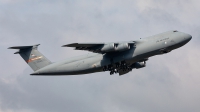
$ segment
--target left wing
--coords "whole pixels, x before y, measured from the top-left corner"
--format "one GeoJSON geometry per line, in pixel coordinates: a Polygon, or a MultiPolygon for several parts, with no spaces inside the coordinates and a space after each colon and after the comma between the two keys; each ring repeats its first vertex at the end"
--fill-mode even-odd
{"type": "Polygon", "coordinates": [[[91,52],[105,54],[103,53],[116,52],[122,51],[129,50],[131,46],[135,44],[135,42],[131,42],[133,41],[129,42],[117,43],[74,43],[61,46],[64,47],[74,47],[76,51],[77,50],[86,50],[91,52]]]}
{"type": "Polygon", "coordinates": [[[65,45],[61,46],[63,47],[74,47],[76,51],[77,50],[85,50],[96,53],[104,53],[99,49],[102,49],[100,48],[106,44],[103,43],[74,43],[65,45]]]}

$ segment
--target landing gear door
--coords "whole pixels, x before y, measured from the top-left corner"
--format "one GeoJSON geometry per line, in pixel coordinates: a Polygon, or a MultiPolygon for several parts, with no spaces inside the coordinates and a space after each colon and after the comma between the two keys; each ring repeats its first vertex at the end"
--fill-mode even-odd
{"type": "Polygon", "coordinates": [[[127,71],[120,70],[118,71],[120,76],[126,74],[130,72],[132,70],[125,70],[127,71]]]}

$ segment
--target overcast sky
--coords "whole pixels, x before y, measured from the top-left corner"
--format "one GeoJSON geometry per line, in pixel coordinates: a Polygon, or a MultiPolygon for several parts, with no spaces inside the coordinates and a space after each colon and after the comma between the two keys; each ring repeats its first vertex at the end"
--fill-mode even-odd
{"type": "Polygon", "coordinates": [[[41,0],[0,0],[0,70],[0,112],[199,112],[200,110],[200,50],[200,13],[199,0],[41,0]],[[194,38],[186,45],[168,54],[150,58],[146,68],[139,69],[122,76],[114,75],[110,76],[108,72],[97,73],[77,76],[29,76],[33,71],[23,60],[19,55],[14,55],[15,50],[6,49],[11,46],[41,44],[38,49],[53,62],[78,55],[88,53],[84,51],[75,51],[70,48],[62,48],[61,45],[77,42],[107,42],[116,41],[135,40],[170,30],[176,30],[191,34],[194,38]]]}

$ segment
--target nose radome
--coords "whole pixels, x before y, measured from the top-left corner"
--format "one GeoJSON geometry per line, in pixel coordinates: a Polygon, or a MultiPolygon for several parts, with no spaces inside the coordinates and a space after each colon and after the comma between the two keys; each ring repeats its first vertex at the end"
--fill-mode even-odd
{"type": "Polygon", "coordinates": [[[186,34],[186,37],[185,37],[189,42],[192,38],[192,36],[190,34],[186,34]]]}
{"type": "Polygon", "coordinates": [[[192,37],[191,34],[189,38],[191,41],[192,37]]]}

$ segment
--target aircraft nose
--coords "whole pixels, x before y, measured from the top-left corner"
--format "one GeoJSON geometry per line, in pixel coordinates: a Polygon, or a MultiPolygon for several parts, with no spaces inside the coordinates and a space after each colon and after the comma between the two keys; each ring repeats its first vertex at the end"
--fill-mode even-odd
{"type": "Polygon", "coordinates": [[[192,38],[193,37],[189,34],[185,33],[180,33],[182,34],[181,38],[180,43],[183,45],[187,44],[192,38]]]}
{"type": "Polygon", "coordinates": [[[185,44],[189,42],[192,38],[193,37],[189,34],[184,34],[184,39],[183,44],[185,44]]]}
{"type": "Polygon", "coordinates": [[[185,37],[188,42],[192,39],[192,36],[190,34],[186,34],[186,37],[185,37]]]}

